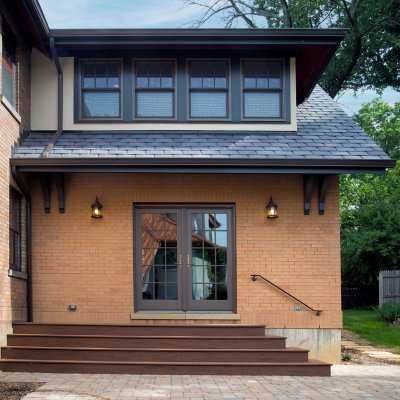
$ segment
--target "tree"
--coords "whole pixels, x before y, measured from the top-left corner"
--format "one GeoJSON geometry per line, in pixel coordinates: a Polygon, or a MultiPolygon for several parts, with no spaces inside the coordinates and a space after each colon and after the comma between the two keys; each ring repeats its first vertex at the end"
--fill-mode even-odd
{"type": "Polygon", "coordinates": [[[202,26],[210,19],[216,15],[220,16],[228,28],[235,27],[241,20],[250,28],[264,27],[275,28],[348,28],[349,32],[322,77],[320,84],[332,98],[344,91],[350,89],[354,90],[372,88],[379,92],[390,86],[400,91],[400,0],[182,0],[188,5],[196,5],[204,8],[204,13],[196,22],[196,26],[202,26]]]}
{"type": "MultiPolygon", "coordinates": [[[[380,270],[400,268],[400,161],[397,161],[396,167],[388,171],[386,175],[345,175],[341,177],[341,238],[342,260],[342,275],[344,285],[353,286],[373,286],[377,284],[377,276],[380,270]]],[[[359,125],[393,158],[400,160],[400,102],[392,106],[378,99],[363,106],[359,112],[354,118],[359,125]]]]}

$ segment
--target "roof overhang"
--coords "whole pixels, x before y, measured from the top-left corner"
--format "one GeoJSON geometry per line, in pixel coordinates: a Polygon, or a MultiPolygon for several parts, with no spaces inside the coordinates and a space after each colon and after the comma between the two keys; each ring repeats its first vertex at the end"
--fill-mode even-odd
{"type": "Polygon", "coordinates": [[[77,173],[82,172],[105,173],[125,173],[129,172],[144,173],[196,173],[201,174],[216,173],[221,174],[225,173],[234,174],[311,174],[374,173],[384,173],[387,168],[395,167],[395,160],[345,160],[341,159],[333,160],[311,159],[254,159],[250,160],[244,159],[185,159],[181,158],[169,159],[140,159],[120,158],[116,159],[106,158],[78,158],[19,159],[10,159],[11,165],[19,172],[62,172],[77,173]]]}
{"type": "Polygon", "coordinates": [[[67,55],[75,50],[136,49],[147,49],[151,48],[174,49],[178,48],[187,49],[211,48],[238,49],[254,49],[260,54],[269,51],[279,51],[294,54],[297,59],[297,104],[302,103],[309,95],[346,34],[347,29],[55,29],[50,31],[50,36],[54,37],[55,45],[59,50],[60,55],[67,55]]]}
{"type": "Polygon", "coordinates": [[[22,30],[24,37],[31,46],[35,47],[47,55],[49,55],[48,43],[50,30],[45,17],[38,1],[39,0],[3,0],[4,3],[12,18],[16,20],[20,29],[22,30]]]}

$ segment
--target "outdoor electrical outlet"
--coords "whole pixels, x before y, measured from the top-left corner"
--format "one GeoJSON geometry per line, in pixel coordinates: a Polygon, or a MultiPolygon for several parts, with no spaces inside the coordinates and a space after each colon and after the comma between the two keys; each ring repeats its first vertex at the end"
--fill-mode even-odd
{"type": "Polygon", "coordinates": [[[69,304],[68,307],[69,310],[72,311],[76,311],[77,307],[77,305],[75,304],[69,304]]]}
{"type": "Polygon", "coordinates": [[[295,306],[295,311],[301,311],[301,307],[299,306],[295,306]]]}

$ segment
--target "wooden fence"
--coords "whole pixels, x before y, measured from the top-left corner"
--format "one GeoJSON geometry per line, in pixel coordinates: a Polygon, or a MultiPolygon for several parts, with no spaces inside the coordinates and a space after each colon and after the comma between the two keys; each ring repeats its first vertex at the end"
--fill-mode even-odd
{"type": "Polygon", "coordinates": [[[384,271],[380,271],[379,276],[379,306],[385,303],[392,301],[400,301],[400,270],[388,270],[384,271]]]}

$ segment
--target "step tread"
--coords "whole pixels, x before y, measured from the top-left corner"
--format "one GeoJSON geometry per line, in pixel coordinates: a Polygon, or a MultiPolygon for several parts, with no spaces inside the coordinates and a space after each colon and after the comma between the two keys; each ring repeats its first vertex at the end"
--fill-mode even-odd
{"type": "Polygon", "coordinates": [[[172,351],[179,352],[228,352],[275,352],[309,352],[309,350],[298,348],[293,347],[289,347],[282,349],[244,349],[240,348],[230,349],[194,349],[166,348],[125,348],[111,347],[107,348],[95,347],[62,347],[24,346],[3,346],[2,349],[14,349],[37,350],[49,350],[82,351],[80,350],[89,351],[127,351],[136,352],[140,351],[147,352],[168,352],[172,351]]]}
{"type": "Polygon", "coordinates": [[[165,366],[172,365],[170,366],[192,365],[205,366],[209,365],[216,366],[271,366],[275,365],[280,366],[329,366],[333,365],[317,360],[310,360],[302,362],[224,362],[186,362],[182,361],[176,362],[148,361],[97,361],[75,360],[43,360],[21,359],[0,359],[0,363],[19,363],[42,364],[69,364],[110,365],[156,365],[160,366],[165,365],[165,366]]]}
{"type": "Polygon", "coordinates": [[[6,335],[12,337],[46,337],[79,338],[133,338],[158,339],[156,340],[165,339],[216,339],[220,340],[223,339],[228,340],[239,339],[272,340],[283,340],[287,337],[270,335],[260,336],[215,336],[182,335],[176,336],[178,335],[165,335],[161,336],[149,335],[83,335],[81,334],[73,335],[51,334],[33,333],[18,333],[6,335]]]}
{"type": "Polygon", "coordinates": [[[164,327],[173,328],[177,327],[190,328],[230,328],[258,328],[262,327],[265,328],[265,324],[195,324],[163,324],[144,324],[146,323],[138,324],[106,324],[84,323],[40,323],[18,322],[14,322],[13,325],[23,326],[67,326],[78,326],[82,327],[86,326],[95,327],[142,327],[150,328],[155,327],[164,327]]]}

